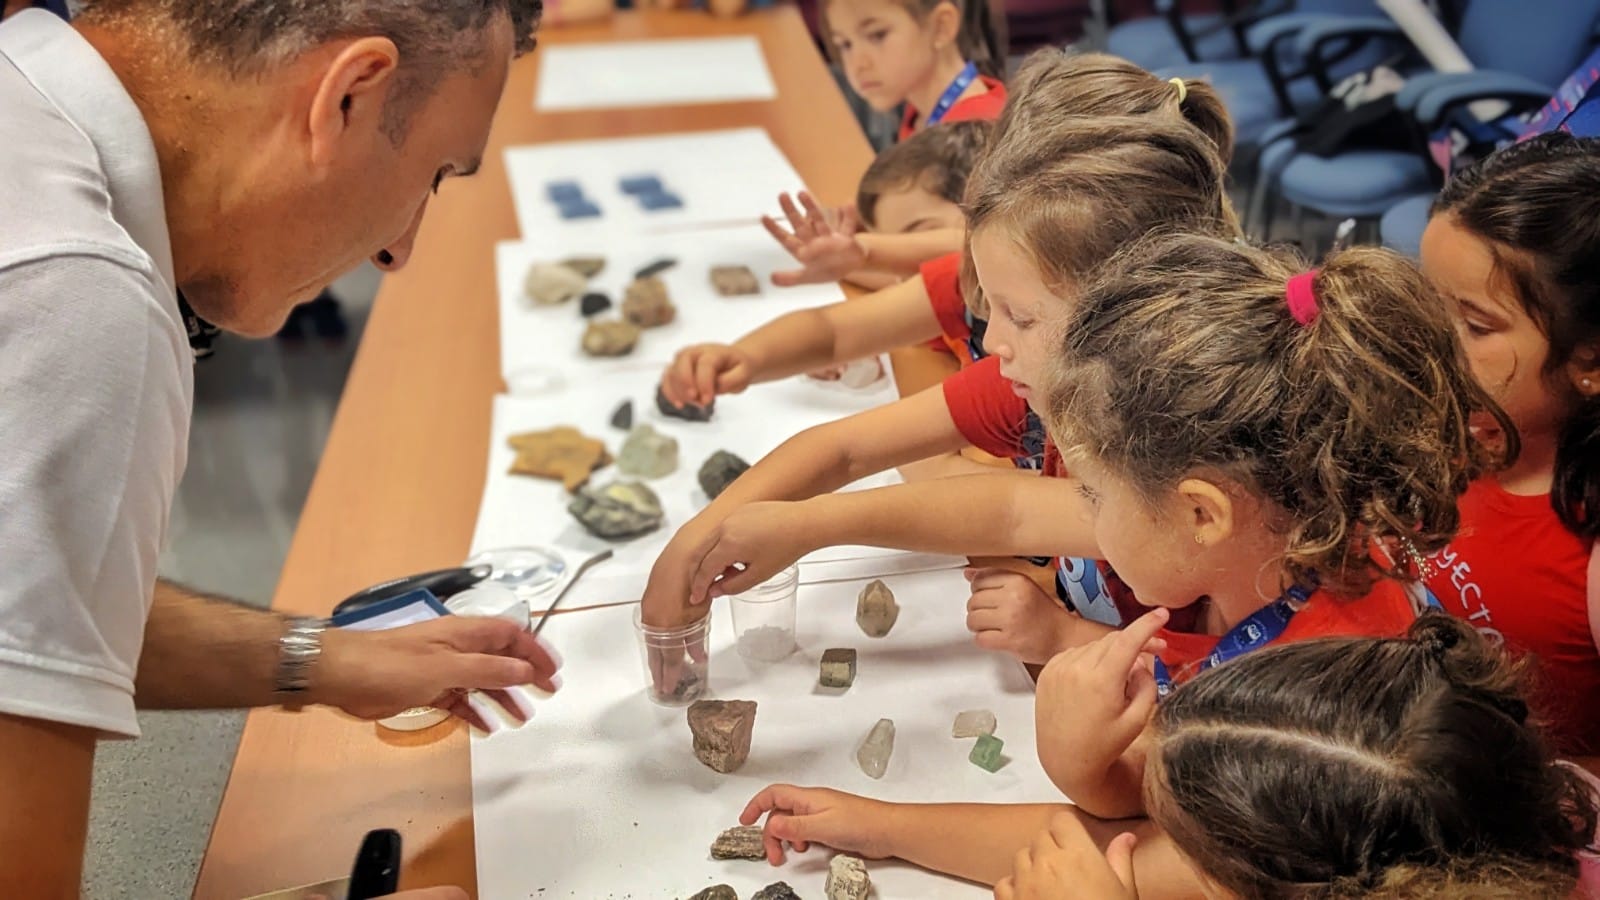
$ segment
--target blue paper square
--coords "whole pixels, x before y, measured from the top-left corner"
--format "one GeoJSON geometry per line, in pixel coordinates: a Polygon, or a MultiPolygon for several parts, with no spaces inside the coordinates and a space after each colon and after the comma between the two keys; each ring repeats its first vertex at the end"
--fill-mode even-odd
{"type": "Polygon", "coordinates": [[[582,199],[559,204],[559,213],[563,219],[577,219],[601,216],[601,210],[597,205],[582,199]]]}
{"type": "Polygon", "coordinates": [[[551,201],[561,204],[583,201],[584,196],[582,187],[575,181],[567,180],[549,182],[546,187],[547,195],[551,201]]]}
{"type": "Polygon", "coordinates": [[[654,175],[625,175],[622,180],[622,193],[627,194],[661,194],[666,192],[666,187],[661,184],[661,179],[654,175]]]}
{"type": "Polygon", "coordinates": [[[682,208],[684,204],[678,196],[663,191],[654,193],[642,194],[638,197],[640,203],[647,210],[655,211],[682,208]]]}

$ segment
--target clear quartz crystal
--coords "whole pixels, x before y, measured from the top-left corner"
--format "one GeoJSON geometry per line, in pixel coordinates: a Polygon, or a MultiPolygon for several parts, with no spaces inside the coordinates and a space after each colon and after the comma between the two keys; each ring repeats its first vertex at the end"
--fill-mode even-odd
{"type": "Polygon", "coordinates": [[[958,714],[953,724],[952,733],[953,738],[969,738],[984,735],[992,735],[996,729],[997,723],[995,715],[987,709],[977,709],[964,711],[958,714]]]}
{"type": "Polygon", "coordinates": [[[880,719],[870,731],[857,752],[857,760],[863,772],[873,779],[881,779],[885,773],[894,748],[895,726],[891,719],[880,719]]]}

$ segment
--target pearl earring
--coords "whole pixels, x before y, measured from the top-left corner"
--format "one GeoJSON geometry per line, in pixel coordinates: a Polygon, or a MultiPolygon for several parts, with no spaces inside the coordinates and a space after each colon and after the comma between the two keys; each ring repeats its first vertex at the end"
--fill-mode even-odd
{"type": "Polygon", "coordinates": [[[1197,545],[1204,546],[1204,540],[1201,534],[1197,533],[1194,535],[1194,539],[1197,545]]]}

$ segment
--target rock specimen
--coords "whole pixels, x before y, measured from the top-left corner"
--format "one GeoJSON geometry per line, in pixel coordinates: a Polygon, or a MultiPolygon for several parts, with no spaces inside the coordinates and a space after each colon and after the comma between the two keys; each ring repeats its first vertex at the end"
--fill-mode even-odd
{"type": "Polygon", "coordinates": [[[509,471],[514,474],[562,480],[568,491],[574,491],[586,483],[591,472],[613,461],[603,441],[588,437],[569,425],[547,430],[517,434],[508,437],[508,442],[517,455],[509,471]]]}
{"type": "Polygon", "coordinates": [[[968,738],[986,735],[992,735],[996,729],[997,723],[994,713],[986,709],[977,709],[964,711],[958,714],[954,721],[952,728],[952,737],[957,738],[968,738]]]}
{"type": "Polygon", "coordinates": [[[637,270],[634,277],[638,279],[650,278],[677,265],[677,260],[673,258],[661,258],[637,270]]]}
{"type": "Polygon", "coordinates": [[[588,280],[577,271],[560,264],[538,263],[530,267],[524,280],[524,293],[529,300],[540,305],[553,305],[569,301],[585,292],[588,280]]]}
{"type": "Polygon", "coordinates": [[[616,408],[610,419],[610,423],[613,428],[626,431],[632,429],[634,418],[634,408],[632,400],[626,400],[616,408]]]}
{"type": "Polygon", "coordinates": [[[715,400],[703,406],[690,403],[686,403],[680,407],[673,404],[665,395],[659,385],[656,397],[656,403],[658,410],[662,415],[694,422],[704,422],[709,421],[714,413],[715,405],[715,400]]]}
{"type": "Polygon", "coordinates": [[[586,278],[592,278],[605,269],[606,261],[605,257],[599,256],[574,256],[561,261],[560,264],[577,272],[586,278]]]}
{"type": "Polygon", "coordinates": [[[990,734],[979,735],[969,756],[969,761],[990,773],[996,772],[1003,764],[1001,756],[1004,742],[990,734]]]}
{"type": "Polygon", "coordinates": [[[677,310],[669,298],[665,282],[657,277],[652,276],[635,280],[627,287],[621,309],[624,318],[642,328],[658,327],[671,323],[675,318],[677,310]]]}
{"type": "Polygon", "coordinates": [[[757,707],[754,701],[734,700],[730,701],[698,700],[690,706],[687,713],[687,720],[693,736],[693,747],[696,757],[709,768],[724,774],[733,772],[743,765],[748,756],[757,707]]]}
{"type": "Polygon", "coordinates": [[[581,347],[586,354],[597,357],[620,357],[632,352],[638,342],[641,332],[639,327],[630,322],[621,320],[590,321],[581,340],[581,347]]]}
{"type": "Polygon", "coordinates": [[[583,317],[588,318],[610,309],[613,305],[610,297],[603,293],[591,292],[581,295],[579,307],[580,313],[583,317]]]}
{"type": "Polygon", "coordinates": [[[736,859],[757,860],[765,860],[765,850],[763,842],[763,829],[759,826],[741,826],[724,830],[711,845],[710,852],[713,859],[722,860],[736,859]]]}
{"type": "Polygon", "coordinates": [[[881,579],[870,583],[863,589],[858,598],[857,621],[863,632],[872,637],[883,637],[892,629],[897,620],[900,609],[892,592],[881,579]]]}
{"type": "Polygon", "coordinates": [[[880,779],[884,775],[893,752],[895,736],[895,725],[891,719],[880,719],[869,732],[857,752],[857,761],[863,772],[873,779],[880,779]]]}
{"type": "Polygon", "coordinates": [[[750,468],[749,464],[736,455],[724,450],[719,450],[712,454],[702,465],[697,474],[698,482],[708,498],[715,499],[735,480],[750,468]]]}
{"type": "Polygon", "coordinates": [[[823,687],[847,688],[852,685],[856,673],[857,651],[852,648],[833,648],[824,651],[821,660],[819,682],[823,687]]]}
{"type": "Polygon", "coordinates": [[[850,361],[840,368],[838,383],[852,389],[859,390],[867,388],[885,377],[884,366],[876,356],[850,361]]]}
{"type": "Polygon", "coordinates": [[[705,889],[691,896],[688,900],[739,900],[738,894],[730,885],[720,884],[705,889]]]}
{"type": "Polygon", "coordinates": [[[871,883],[863,860],[857,857],[842,854],[834,856],[829,865],[829,871],[825,885],[826,900],[867,900],[871,889],[871,883]]]}
{"type": "Polygon", "coordinates": [[[799,896],[787,883],[779,881],[764,888],[752,895],[751,900],[800,900],[799,896]]]}
{"type": "Polygon", "coordinates": [[[658,478],[666,476],[677,469],[679,464],[679,448],[676,439],[658,432],[649,424],[641,424],[633,429],[623,443],[616,462],[618,470],[624,474],[647,478],[658,478]]]}
{"type": "Polygon", "coordinates": [[[742,265],[724,265],[711,267],[710,274],[711,283],[719,295],[726,297],[759,294],[760,290],[759,281],[751,269],[742,265]]]}
{"type": "Polygon", "coordinates": [[[580,489],[568,505],[568,510],[592,535],[610,540],[627,539],[654,531],[661,526],[664,516],[659,498],[650,488],[636,481],[617,481],[600,488],[586,487],[580,489]]]}

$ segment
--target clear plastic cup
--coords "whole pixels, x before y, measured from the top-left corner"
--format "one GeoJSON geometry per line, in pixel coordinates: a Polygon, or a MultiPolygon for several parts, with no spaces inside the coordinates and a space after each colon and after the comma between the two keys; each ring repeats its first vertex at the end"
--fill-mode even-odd
{"type": "Polygon", "coordinates": [[[729,596],[737,649],[740,655],[750,660],[770,662],[784,659],[796,650],[796,594],[798,582],[798,566],[790,566],[767,581],[741,594],[729,596]]]}
{"type": "Polygon", "coordinates": [[[647,625],[642,621],[642,606],[635,608],[634,620],[645,678],[647,694],[652,701],[662,706],[685,706],[698,699],[707,687],[709,675],[709,635],[712,617],[709,613],[699,621],[679,626],[659,628],[647,625]]]}

